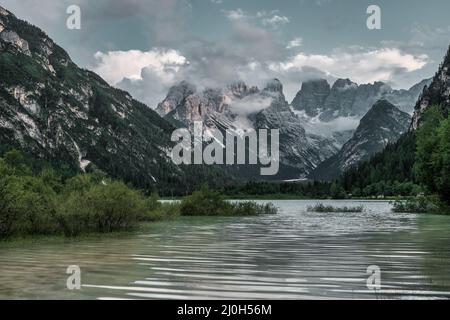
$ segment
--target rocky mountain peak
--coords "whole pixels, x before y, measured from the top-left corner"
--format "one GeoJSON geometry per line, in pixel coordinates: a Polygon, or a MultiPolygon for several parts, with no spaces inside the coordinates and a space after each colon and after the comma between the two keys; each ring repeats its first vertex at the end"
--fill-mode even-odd
{"type": "Polygon", "coordinates": [[[355,89],[359,86],[358,85],[347,78],[347,79],[337,79],[333,85],[331,90],[338,90],[355,89]]]}
{"type": "Polygon", "coordinates": [[[310,91],[322,93],[329,93],[330,89],[331,89],[330,85],[327,80],[323,79],[315,79],[317,80],[312,80],[306,81],[302,83],[302,87],[301,89],[306,91],[310,91]]]}
{"type": "Polygon", "coordinates": [[[178,84],[171,87],[165,99],[157,106],[156,111],[159,115],[164,116],[171,112],[191,95],[196,94],[196,87],[187,81],[183,81],[178,84]]]}
{"type": "Polygon", "coordinates": [[[423,115],[429,107],[436,105],[440,106],[444,115],[448,115],[450,111],[450,45],[449,48],[444,59],[430,85],[424,88],[422,93],[417,103],[416,104],[413,119],[411,126],[411,130],[417,130],[420,126],[422,121],[423,115]]]}
{"type": "Polygon", "coordinates": [[[265,92],[279,93],[283,94],[283,86],[280,80],[275,78],[276,79],[273,79],[268,82],[267,83],[264,89],[265,92]]]}
{"type": "Polygon", "coordinates": [[[378,100],[384,99],[392,103],[404,111],[412,114],[413,107],[424,85],[430,82],[430,80],[424,80],[420,83],[414,86],[409,90],[394,90],[386,83],[379,81],[372,83],[359,85],[349,79],[337,79],[330,89],[327,80],[321,80],[309,81],[304,83],[292,103],[292,107],[296,110],[305,112],[306,116],[311,117],[320,116],[320,120],[327,122],[331,121],[339,117],[354,117],[359,118],[363,117],[378,100]]]}
{"type": "Polygon", "coordinates": [[[0,5],[0,16],[8,16],[13,14],[7,10],[0,5]]]}
{"type": "Polygon", "coordinates": [[[324,104],[327,98],[330,94],[331,89],[330,85],[327,80],[323,79],[317,79],[303,82],[300,90],[295,97],[291,104],[294,109],[301,110],[301,109],[305,111],[307,115],[314,116],[314,117],[318,115],[320,109],[324,104]]]}
{"type": "Polygon", "coordinates": [[[280,80],[278,79],[271,79],[266,85],[262,92],[263,96],[272,98],[273,102],[272,101],[272,106],[277,107],[288,107],[288,103],[286,101],[283,90],[283,86],[280,80]]]}
{"type": "Polygon", "coordinates": [[[252,87],[248,86],[245,82],[241,81],[236,81],[228,86],[227,88],[228,90],[228,94],[241,99],[249,95],[254,94],[259,92],[259,90],[257,87],[253,86],[252,87]]]}
{"type": "Polygon", "coordinates": [[[382,150],[388,143],[392,143],[398,140],[407,129],[411,119],[408,113],[403,112],[386,100],[378,100],[372,107],[366,115],[362,118],[358,127],[353,136],[342,148],[338,153],[325,161],[316,168],[310,177],[314,179],[325,180],[331,180],[352,166],[369,158],[376,153],[382,150]]]}
{"type": "Polygon", "coordinates": [[[403,122],[403,120],[409,121],[410,117],[409,115],[405,113],[400,110],[395,106],[386,100],[378,100],[373,106],[365,116],[361,119],[361,123],[365,123],[369,125],[373,125],[373,122],[379,121],[380,119],[393,118],[399,121],[399,120],[403,122]]]}

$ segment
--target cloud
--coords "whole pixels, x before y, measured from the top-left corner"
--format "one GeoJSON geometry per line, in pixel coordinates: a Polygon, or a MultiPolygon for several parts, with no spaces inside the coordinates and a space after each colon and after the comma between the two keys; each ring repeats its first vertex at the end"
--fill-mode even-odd
{"type": "Polygon", "coordinates": [[[223,11],[225,15],[228,19],[232,21],[246,19],[250,17],[241,9],[239,7],[238,9],[232,10],[225,10],[223,11]]]}
{"type": "Polygon", "coordinates": [[[282,25],[286,24],[290,22],[289,18],[285,16],[274,15],[274,16],[269,17],[265,18],[262,20],[262,24],[266,26],[270,26],[274,28],[276,28],[282,25]]]}
{"type": "Polygon", "coordinates": [[[299,37],[296,38],[290,41],[286,47],[286,49],[291,49],[296,48],[302,46],[303,42],[303,39],[299,37]]]}
{"type": "Polygon", "coordinates": [[[161,49],[157,48],[146,52],[137,50],[123,51],[113,51],[106,53],[98,52],[95,54],[96,64],[91,68],[97,73],[105,79],[110,84],[121,88],[130,92],[137,98],[154,108],[161,99],[166,95],[168,90],[172,85],[181,80],[182,73],[181,70],[188,67],[189,63],[187,59],[178,51],[171,49],[161,49]]]}
{"type": "Polygon", "coordinates": [[[383,41],[384,44],[391,44],[401,49],[406,50],[413,52],[422,52],[425,50],[439,54],[445,52],[448,46],[450,37],[450,25],[438,27],[432,27],[418,23],[414,23],[409,29],[410,34],[410,38],[403,41],[383,41]]]}
{"type": "Polygon", "coordinates": [[[415,55],[404,53],[398,49],[394,48],[386,48],[366,50],[360,47],[356,47],[345,50],[335,49],[330,55],[300,53],[283,62],[272,63],[270,67],[275,72],[286,73],[299,71],[306,67],[314,67],[322,70],[330,76],[344,78],[349,78],[360,83],[364,83],[378,81],[392,81],[397,74],[415,71],[424,67],[428,61],[428,55],[415,55]]]}
{"type": "Polygon", "coordinates": [[[98,52],[94,55],[97,63],[92,69],[104,78],[108,83],[115,85],[125,78],[133,80],[142,80],[142,71],[144,68],[153,71],[163,82],[168,82],[174,73],[178,72],[180,67],[188,64],[187,59],[175,50],[154,49],[147,52],[143,52],[138,50],[122,51],[114,51],[106,53],[98,52]]]}
{"type": "Polygon", "coordinates": [[[259,11],[255,14],[250,14],[246,12],[239,8],[234,10],[224,10],[222,11],[225,15],[230,21],[246,20],[265,27],[270,27],[274,29],[286,24],[290,23],[290,19],[286,16],[280,15],[278,10],[274,10],[269,12],[263,11],[259,11]]]}
{"type": "MultiPolygon", "coordinates": [[[[328,53],[298,52],[303,43],[303,38],[284,38],[280,28],[290,23],[291,19],[278,10],[247,11],[240,8],[226,11],[216,8],[228,19],[229,28],[224,27],[223,37],[212,40],[203,35],[195,36],[189,29],[189,20],[192,16],[192,9],[190,0],[60,0],[42,0],[38,2],[34,0],[2,0],[3,4],[18,15],[40,26],[78,58],[83,66],[88,66],[102,76],[110,83],[129,91],[137,98],[144,101],[153,107],[165,96],[169,87],[182,80],[190,81],[200,87],[223,87],[231,82],[242,80],[251,85],[263,86],[266,81],[276,77],[283,82],[287,98],[292,99],[305,80],[324,78],[331,82],[338,77],[350,78],[355,81],[364,83],[382,80],[395,83],[409,84],[417,82],[417,71],[430,61],[429,57],[422,54],[437,46],[448,43],[450,28],[431,28],[417,24],[412,28],[411,38],[402,43],[381,43],[379,48],[350,48],[333,50],[328,53]],[[70,32],[64,28],[66,16],[65,9],[70,4],[79,4],[82,9],[83,19],[82,32],[70,32]],[[128,26],[131,30],[129,38],[124,36],[128,26]]],[[[330,4],[331,0],[317,0],[317,4],[330,4]]],[[[210,0],[215,4],[223,0],[210,0]]]]}
{"type": "Polygon", "coordinates": [[[236,115],[248,115],[256,113],[261,111],[271,106],[273,99],[269,97],[262,97],[259,95],[251,95],[239,100],[235,100],[231,103],[230,107],[236,115]]]}

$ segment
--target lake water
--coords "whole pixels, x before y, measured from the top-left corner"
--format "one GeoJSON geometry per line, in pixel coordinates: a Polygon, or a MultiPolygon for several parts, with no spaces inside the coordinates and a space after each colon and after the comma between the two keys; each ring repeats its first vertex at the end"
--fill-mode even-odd
{"type": "Polygon", "coordinates": [[[117,236],[98,236],[75,240],[46,239],[18,244],[0,244],[0,298],[15,299],[222,299],[418,299],[450,298],[450,216],[391,214],[389,203],[380,201],[320,201],[340,206],[362,204],[367,210],[363,213],[310,213],[305,209],[319,201],[293,201],[270,201],[280,208],[280,214],[274,216],[215,218],[185,218],[153,224],[139,232],[117,236]],[[69,265],[78,265],[81,270],[82,289],[71,291],[66,288],[66,270],[69,265]],[[367,288],[367,267],[377,265],[381,271],[381,288],[375,291],[367,288]]]}

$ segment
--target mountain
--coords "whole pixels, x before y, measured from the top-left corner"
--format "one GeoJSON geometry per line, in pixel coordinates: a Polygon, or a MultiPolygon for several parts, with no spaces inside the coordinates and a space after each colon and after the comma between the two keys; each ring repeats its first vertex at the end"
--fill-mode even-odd
{"type": "Polygon", "coordinates": [[[372,84],[364,84],[360,85],[348,79],[338,79],[331,88],[329,84],[325,79],[318,79],[304,82],[300,90],[295,97],[291,104],[295,110],[304,112],[307,117],[319,117],[320,120],[328,122],[339,117],[363,117],[375,103],[376,101],[384,99],[397,106],[400,110],[412,114],[414,106],[423,88],[431,83],[431,79],[426,79],[415,85],[408,90],[394,90],[388,85],[382,82],[376,82],[372,84]]]}
{"type": "MultiPolygon", "coordinates": [[[[147,106],[133,99],[128,93],[110,86],[95,73],[80,68],[72,61],[67,53],[39,29],[17,18],[10,12],[1,7],[0,14],[0,144],[21,149],[35,157],[70,167],[75,171],[88,171],[97,168],[112,176],[146,189],[177,190],[183,193],[209,173],[206,169],[200,173],[193,168],[183,168],[173,165],[168,153],[172,145],[169,137],[175,128],[147,106]]],[[[214,174],[215,181],[220,179],[214,174]]]]}
{"type": "Polygon", "coordinates": [[[425,87],[419,99],[416,104],[411,128],[414,131],[419,128],[424,112],[430,107],[434,105],[439,106],[445,116],[448,116],[450,109],[450,46],[446,55],[431,83],[429,86],[425,87]]]}
{"type": "MultiPolygon", "coordinates": [[[[174,124],[191,128],[195,121],[202,121],[207,129],[216,128],[235,132],[240,130],[253,129],[280,129],[280,173],[274,179],[290,179],[303,178],[313,170],[318,164],[338,151],[333,141],[317,135],[307,134],[299,119],[291,109],[283,93],[283,86],[279,80],[273,78],[262,90],[247,85],[241,81],[236,82],[223,89],[206,89],[198,93],[194,86],[185,82],[180,83],[170,89],[167,96],[158,106],[156,110],[165,119],[174,124]]],[[[255,171],[250,168],[239,171],[249,178],[256,178],[255,171]]]]}
{"type": "MultiPolygon", "coordinates": [[[[416,131],[420,126],[423,120],[423,115],[429,107],[436,105],[440,106],[443,114],[447,116],[450,108],[449,98],[450,90],[450,76],[449,72],[450,66],[450,46],[445,57],[431,83],[421,91],[423,91],[415,105],[415,110],[409,130],[401,136],[398,141],[389,145],[381,152],[373,156],[368,161],[363,161],[356,166],[349,169],[337,180],[338,185],[342,187],[349,193],[355,193],[353,189],[366,190],[368,195],[376,195],[383,194],[385,191],[401,184],[407,187],[401,194],[404,195],[416,194],[418,191],[413,191],[414,187],[414,174],[413,169],[416,159],[416,131]]],[[[422,86],[418,86],[417,91],[422,86]]],[[[395,195],[399,194],[398,190],[395,195]]]]}
{"type": "Polygon", "coordinates": [[[283,93],[283,88],[282,83],[275,79],[265,87],[261,94],[272,98],[271,106],[254,115],[254,127],[259,129],[270,128],[280,128],[280,157],[282,165],[289,168],[293,168],[296,175],[289,174],[289,170],[283,174],[283,179],[289,179],[305,177],[310,172],[320,163],[330,156],[337,152],[332,141],[316,135],[308,135],[295,114],[291,109],[283,93]]]}
{"type": "Polygon", "coordinates": [[[321,180],[330,180],[337,177],[346,170],[360,162],[368,159],[373,155],[381,151],[390,143],[397,141],[404,132],[408,129],[411,119],[408,114],[400,110],[392,104],[385,100],[380,100],[373,106],[365,116],[361,119],[360,124],[353,136],[342,148],[338,153],[318,166],[310,176],[310,178],[321,180]]]}

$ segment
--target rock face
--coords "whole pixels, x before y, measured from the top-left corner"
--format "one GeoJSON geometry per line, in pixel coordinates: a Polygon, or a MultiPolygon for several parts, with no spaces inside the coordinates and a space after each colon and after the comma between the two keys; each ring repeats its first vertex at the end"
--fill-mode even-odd
{"type": "Polygon", "coordinates": [[[6,43],[12,44],[15,47],[20,51],[25,54],[29,56],[31,55],[29,48],[28,42],[20,38],[16,32],[3,29],[0,34],[0,38],[6,43]]]}
{"type": "Polygon", "coordinates": [[[321,110],[320,108],[325,105],[326,100],[330,94],[331,88],[328,82],[324,78],[319,80],[314,80],[303,83],[301,90],[297,94],[292,103],[293,107],[298,110],[304,110],[308,116],[314,117],[318,115],[321,110]]]}
{"type": "MultiPolygon", "coordinates": [[[[135,100],[126,92],[111,87],[94,73],[77,67],[65,51],[56,44],[37,28],[16,18],[13,14],[1,8],[0,17],[3,28],[0,39],[0,144],[19,148],[39,158],[56,163],[67,164],[74,170],[83,171],[96,167],[113,176],[119,178],[143,188],[153,188],[156,184],[161,191],[170,181],[181,188],[186,189],[184,185],[189,178],[185,172],[170,161],[168,151],[171,146],[170,135],[175,128],[147,106],[135,100]]],[[[173,93],[174,100],[167,103],[168,110],[193,89],[188,86],[180,93],[173,93]]]]}
{"type": "Polygon", "coordinates": [[[336,177],[347,169],[362,161],[366,160],[376,153],[381,151],[388,143],[392,143],[398,140],[403,133],[407,131],[411,119],[409,114],[401,111],[386,100],[380,100],[375,104],[365,116],[361,119],[360,124],[353,136],[342,148],[338,153],[318,166],[310,176],[310,178],[320,180],[331,180],[336,177]]]}
{"type": "Polygon", "coordinates": [[[412,123],[411,130],[417,130],[420,126],[424,112],[430,107],[435,105],[440,106],[444,115],[448,116],[450,109],[450,46],[444,60],[429,86],[425,87],[416,105],[412,123]]]}
{"type": "Polygon", "coordinates": [[[165,115],[171,112],[178,106],[184,103],[184,98],[185,99],[196,92],[196,87],[186,82],[181,82],[180,84],[171,88],[166,98],[163,102],[159,104],[156,110],[160,115],[165,115]]]}
{"type": "MultiPolygon", "coordinates": [[[[164,101],[159,104],[157,110],[167,120],[172,123],[191,128],[194,121],[202,121],[207,128],[216,128],[233,131],[251,129],[280,129],[280,173],[274,179],[291,179],[304,177],[308,174],[321,162],[338,151],[332,141],[316,135],[308,135],[302,126],[300,120],[291,109],[283,93],[283,86],[279,80],[275,79],[268,83],[263,90],[248,86],[242,82],[237,82],[224,89],[207,89],[199,93],[184,89],[194,87],[183,82],[170,89],[168,94],[164,101]],[[179,104],[174,108],[174,100],[179,104]],[[183,98],[178,94],[184,92],[183,98]]],[[[250,178],[259,178],[255,176],[250,178]]]]}
{"type": "Polygon", "coordinates": [[[296,110],[305,112],[308,117],[319,117],[320,120],[328,122],[339,117],[361,117],[366,114],[373,104],[380,99],[384,99],[392,103],[405,112],[412,113],[416,101],[424,86],[430,83],[432,79],[427,79],[407,90],[394,90],[388,85],[382,82],[376,82],[372,84],[367,84],[359,85],[348,79],[338,79],[331,88],[326,80],[315,80],[303,83],[301,89],[292,102],[292,107],[296,110]]]}
{"type": "Polygon", "coordinates": [[[293,113],[288,104],[283,93],[283,88],[281,84],[278,80],[274,80],[262,91],[262,95],[266,95],[273,98],[271,106],[255,115],[254,127],[259,129],[262,128],[280,128],[280,147],[281,163],[286,167],[291,168],[295,168],[295,175],[290,176],[286,173],[282,175],[285,178],[293,178],[304,177],[320,163],[337,151],[332,142],[319,136],[307,135],[306,131],[300,124],[298,117],[293,113]]]}

